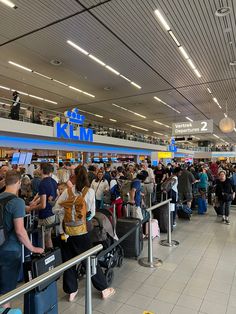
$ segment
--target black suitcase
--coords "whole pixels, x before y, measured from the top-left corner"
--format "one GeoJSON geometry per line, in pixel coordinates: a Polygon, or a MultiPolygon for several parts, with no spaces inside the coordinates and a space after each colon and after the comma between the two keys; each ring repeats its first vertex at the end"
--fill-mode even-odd
{"type": "Polygon", "coordinates": [[[132,228],[136,227],[135,231],[131,233],[128,237],[123,240],[120,244],[124,250],[124,256],[127,257],[133,257],[137,258],[141,253],[143,249],[143,239],[142,224],[140,219],[128,217],[130,218],[127,218],[117,219],[116,232],[118,237],[120,238],[129,232],[132,228]]]}
{"type": "Polygon", "coordinates": [[[42,291],[36,291],[35,289],[25,294],[24,299],[24,314],[58,314],[58,300],[57,287],[57,283],[58,282],[54,281],[42,291]]]}
{"type": "MultiPolygon", "coordinates": [[[[158,222],[161,234],[162,233],[167,233],[168,231],[168,208],[164,207],[160,207],[153,211],[154,218],[158,220],[158,222]]],[[[173,231],[173,214],[171,211],[171,231],[173,231]]]]}

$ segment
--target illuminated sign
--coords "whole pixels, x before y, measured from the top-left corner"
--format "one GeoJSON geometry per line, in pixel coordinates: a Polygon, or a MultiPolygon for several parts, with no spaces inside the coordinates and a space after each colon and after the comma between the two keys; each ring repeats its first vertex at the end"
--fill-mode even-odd
{"type": "Polygon", "coordinates": [[[172,135],[187,135],[200,134],[204,134],[213,133],[213,120],[205,120],[203,121],[183,122],[177,123],[173,123],[172,128],[172,135]]]}
{"type": "Polygon", "coordinates": [[[158,159],[171,159],[172,157],[172,153],[170,152],[158,152],[158,159]]]}
{"type": "Polygon", "coordinates": [[[71,153],[66,153],[66,159],[72,159],[73,157],[73,153],[69,152],[71,153]]]}
{"type": "Polygon", "coordinates": [[[58,138],[76,140],[82,141],[93,142],[93,130],[82,126],[83,125],[85,120],[85,116],[79,114],[79,109],[75,108],[70,111],[66,111],[64,114],[67,120],[67,123],[66,123],[61,124],[60,122],[55,123],[54,129],[55,135],[58,138]]]}

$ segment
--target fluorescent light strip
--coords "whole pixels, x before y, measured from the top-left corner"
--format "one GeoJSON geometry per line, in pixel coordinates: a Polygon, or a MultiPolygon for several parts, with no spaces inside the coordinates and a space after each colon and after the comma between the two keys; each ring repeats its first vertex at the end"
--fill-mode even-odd
{"type": "Polygon", "coordinates": [[[153,133],[159,135],[163,136],[164,134],[157,132],[154,131],[153,133]]]}
{"type": "Polygon", "coordinates": [[[117,120],[113,119],[110,118],[109,120],[113,122],[117,122],[117,120]]]}
{"type": "Polygon", "coordinates": [[[149,131],[147,129],[133,125],[129,124],[125,124],[127,125],[134,128],[145,131],[149,131]]]}
{"type": "Polygon", "coordinates": [[[71,45],[71,46],[75,48],[89,57],[93,60],[106,68],[110,71],[124,79],[130,83],[134,86],[139,89],[143,88],[142,87],[125,76],[121,74],[116,70],[102,61],[79,46],[73,42],[69,40],[67,40],[67,43],[71,45]]]}
{"type": "Polygon", "coordinates": [[[181,46],[180,45],[179,49],[183,56],[186,60],[190,58],[189,57],[187,53],[183,47],[181,46]]]}
{"type": "Polygon", "coordinates": [[[57,102],[46,99],[42,99],[46,102],[54,104],[57,104],[57,102]]]}
{"type": "MultiPolygon", "coordinates": [[[[21,91],[18,91],[20,95],[24,95],[29,96],[29,94],[21,91]]],[[[13,89],[12,90],[13,92],[13,89]]]]}
{"type": "Polygon", "coordinates": [[[2,3],[11,8],[15,8],[16,10],[17,7],[14,3],[8,0],[0,0],[0,3],[2,3]]]}
{"type": "Polygon", "coordinates": [[[156,120],[153,120],[153,122],[160,125],[164,125],[164,124],[156,120]]]}
{"type": "Polygon", "coordinates": [[[120,75],[120,73],[113,68],[108,65],[105,66],[105,67],[112,72],[117,75],[120,75]]]}
{"type": "Polygon", "coordinates": [[[214,134],[213,135],[213,136],[219,139],[220,137],[218,135],[214,134]]]}
{"type": "Polygon", "coordinates": [[[228,117],[226,113],[224,113],[224,117],[227,118],[228,117]]]}
{"type": "Polygon", "coordinates": [[[29,97],[34,98],[40,100],[45,100],[41,97],[29,94],[29,97]]]}
{"type": "Polygon", "coordinates": [[[101,118],[103,118],[103,116],[102,115],[94,114],[94,116],[101,118]]]}
{"type": "Polygon", "coordinates": [[[82,53],[86,55],[90,55],[89,54],[87,51],[80,47],[76,44],[73,42],[69,40],[67,40],[67,43],[82,53]]]}
{"type": "Polygon", "coordinates": [[[120,74],[120,77],[126,80],[131,83],[131,80],[128,78],[120,74]]]}
{"type": "Polygon", "coordinates": [[[196,69],[194,69],[194,71],[197,76],[197,77],[201,78],[201,76],[200,72],[196,69]]]}
{"type": "Polygon", "coordinates": [[[188,117],[187,117],[186,118],[186,119],[192,122],[194,121],[190,118],[188,117]]]}
{"type": "Polygon", "coordinates": [[[10,88],[3,86],[0,85],[0,88],[6,90],[10,90],[10,88]]]}
{"type": "Polygon", "coordinates": [[[32,71],[33,73],[45,78],[50,80],[54,80],[53,79],[45,75],[35,71],[32,71]]]}
{"type": "Polygon", "coordinates": [[[141,86],[140,86],[134,82],[131,82],[132,85],[139,89],[141,89],[141,86]]]}
{"type": "Polygon", "coordinates": [[[34,72],[32,70],[28,68],[14,62],[10,61],[8,61],[8,63],[15,66],[20,68],[29,72],[34,72]]]}
{"type": "Polygon", "coordinates": [[[236,128],[234,128],[235,133],[236,132],[236,128]]]}
{"type": "Polygon", "coordinates": [[[55,79],[52,79],[53,81],[64,86],[67,86],[68,88],[68,84],[62,82],[55,79]]]}
{"type": "Polygon", "coordinates": [[[53,81],[62,85],[78,91],[79,92],[84,94],[90,97],[93,97],[94,99],[95,96],[91,94],[81,90],[77,89],[62,82],[49,77],[45,75],[35,71],[27,68],[14,62],[10,61],[7,62],[9,63],[16,66],[28,71],[29,71],[40,76],[53,81]]]}
{"type": "Polygon", "coordinates": [[[127,111],[137,116],[144,118],[146,118],[146,116],[142,115],[131,110],[129,110],[123,107],[116,104],[112,104],[112,105],[125,111],[127,111]]]}
{"type": "Polygon", "coordinates": [[[178,47],[180,46],[180,44],[172,31],[169,31],[169,34],[172,38],[178,47]]]}
{"type": "Polygon", "coordinates": [[[154,12],[165,29],[166,31],[170,31],[170,27],[159,10],[157,8],[154,12]]]}
{"type": "Polygon", "coordinates": [[[154,99],[155,99],[159,102],[160,102],[165,105],[169,108],[176,112],[180,114],[180,111],[179,111],[170,105],[169,105],[163,101],[159,98],[155,96],[154,95],[154,99]]]}
{"type": "Polygon", "coordinates": [[[208,88],[207,87],[207,91],[211,94],[212,94],[211,90],[208,88]]]}
{"type": "Polygon", "coordinates": [[[103,66],[105,66],[105,63],[103,62],[102,61],[91,54],[87,55],[92,59],[98,63],[103,66]]]}
{"type": "Polygon", "coordinates": [[[195,70],[196,68],[191,59],[188,59],[187,61],[192,69],[195,70]]]}

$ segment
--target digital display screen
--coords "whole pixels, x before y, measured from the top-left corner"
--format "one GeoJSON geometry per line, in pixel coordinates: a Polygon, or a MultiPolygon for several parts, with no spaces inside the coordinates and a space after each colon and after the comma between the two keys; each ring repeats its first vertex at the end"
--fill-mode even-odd
{"type": "Polygon", "coordinates": [[[26,165],[31,164],[32,158],[33,153],[26,153],[25,164],[28,164],[26,165]]]}
{"type": "Polygon", "coordinates": [[[13,165],[19,164],[18,163],[20,155],[20,153],[16,152],[18,153],[13,153],[12,160],[11,162],[12,164],[13,165]]]}
{"type": "Polygon", "coordinates": [[[108,162],[108,158],[106,157],[104,158],[102,158],[103,163],[104,162],[108,162]]]}
{"type": "Polygon", "coordinates": [[[25,163],[27,153],[20,153],[20,155],[18,163],[20,165],[26,164],[25,163]]]}

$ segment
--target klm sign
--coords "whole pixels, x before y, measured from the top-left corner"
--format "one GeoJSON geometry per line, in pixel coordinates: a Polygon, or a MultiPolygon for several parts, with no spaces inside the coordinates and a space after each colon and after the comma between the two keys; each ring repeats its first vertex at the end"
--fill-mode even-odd
{"type": "Polygon", "coordinates": [[[64,114],[67,120],[67,123],[62,124],[59,122],[56,123],[54,127],[55,131],[55,136],[58,138],[83,141],[92,142],[93,142],[93,130],[82,127],[83,123],[84,125],[85,118],[84,116],[79,114],[79,109],[75,108],[71,110],[73,111],[66,111],[65,114],[64,114]]]}

